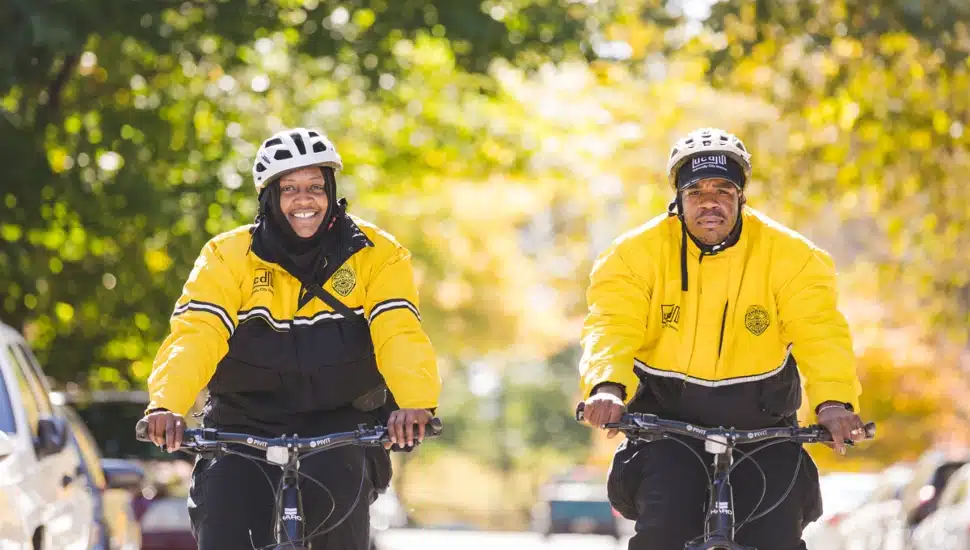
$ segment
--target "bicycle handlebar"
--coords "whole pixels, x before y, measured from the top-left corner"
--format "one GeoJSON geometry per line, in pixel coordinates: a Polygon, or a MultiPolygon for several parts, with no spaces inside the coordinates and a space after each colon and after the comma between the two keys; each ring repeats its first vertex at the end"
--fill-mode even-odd
{"type": "MultiPolygon", "coordinates": [[[[618,430],[634,437],[648,435],[665,436],[672,433],[691,437],[705,441],[713,437],[722,437],[734,444],[739,442],[752,443],[772,439],[785,439],[802,443],[832,442],[832,436],[824,426],[814,425],[803,427],[788,427],[766,428],[755,430],[738,430],[731,428],[720,428],[703,427],[684,422],[662,419],[653,414],[639,413],[624,413],[619,423],[607,423],[606,428],[618,430]]],[[[870,422],[865,425],[865,439],[873,439],[875,435],[875,422],[870,422]]],[[[576,411],[576,421],[583,421],[584,402],[579,402],[576,411]]],[[[853,445],[855,441],[845,440],[846,445],[853,445]]]]}
{"type": "MultiPolygon", "coordinates": [[[[311,450],[318,451],[346,445],[377,446],[390,442],[386,427],[379,425],[369,429],[362,425],[354,431],[330,434],[318,437],[306,438],[287,436],[268,438],[241,433],[222,432],[213,428],[184,429],[183,440],[180,450],[200,452],[224,449],[226,444],[239,444],[267,452],[268,457],[273,449],[279,449],[287,451],[292,450],[304,451],[311,450]]],[[[151,442],[148,433],[148,422],[142,418],[136,425],[136,440],[144,442],[151,442]]],[[[441,434],[442,426],[440,418],[432,418],[428,425],[425,437],[435,437],[441,434]]]]}

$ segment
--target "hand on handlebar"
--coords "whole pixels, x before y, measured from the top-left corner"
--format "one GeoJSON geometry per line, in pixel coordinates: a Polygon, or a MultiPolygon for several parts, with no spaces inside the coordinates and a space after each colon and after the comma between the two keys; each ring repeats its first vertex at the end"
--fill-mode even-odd
{"type": "Polygon", "coordinates": [[[166,410],[159,410],[145,416],[143,420],[147,422],[148,426],[147,434],[151,442],[170,453],[178,450],[182,443],[185,426],[185,422],[182,416],[166,410]]]}
{"type": "MultiPolygon", "coordinates": [[[[599,386],[596,392],[584,402],[584,420],[593,427],[604,429],[606,424],[619,422],[626,411],[626,407],[622,400],[619,387],[609,385],[599,386]]],[[[611,439],[618,434],[618,429],[609,429],[606,437],[611,439]]]]}
{"type": "Polygon", "coordinates": [[[426,426],[434,417],[428,409],[410,408],[412,409],[400,409],[392,412],[387,423],[387,430],[390,442],[384,444],[385,449],[389,449],[396,444],[403,448],[412,446],[415,439],[414,427],[417,423],[417,443],[423,442],[426,426]]]}
{"type": "Polygon", "coordinates": [[[831,433],[833,441],[826,444],[843,456],[845,452],[845,440],[860,441],[866,438],[866,426],[859,416],[841,406],[829,405],[823,405],[818,415],[818,422],[831,433]]]}

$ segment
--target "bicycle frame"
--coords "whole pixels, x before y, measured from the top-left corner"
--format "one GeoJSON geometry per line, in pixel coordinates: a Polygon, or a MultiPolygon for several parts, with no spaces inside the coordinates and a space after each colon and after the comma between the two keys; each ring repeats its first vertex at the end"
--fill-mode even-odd
{"type": "Polygon", "coordinates": [[[705,450],[714,455],[714,470],[711,493],[706,515],[707,519],[705,530],[706,540],[702,543],[693,545],[689,544],[685,546],[685,550],[758,550],[753,548],[742,546],[734,542],[735,528],[733,493],[729,476],[731,467],[733,463],[733,442],[722,436],[711,436],[705,443],[705,450]]]}
{"type": "MultiPolygon", "coordinates": [[[[704,428],[684,422],[662,419],[653,414],[625,413],[619,423],[608,423],[604,428],[621,430],[627,437],[651,441],[676,435],[682,435],[705,441],[705,451],[714,455],[714,474],[711,484],[711,492],[706,517],[704,541],[699,543],[688,542],[683,550],[759,550],[734,543],[735,525],[733,493],[729,478],[733,462],[733,451],[738,441],[752,443],[773,439],[781,439],[802,443],[812,443],[832,441],[831,435],[823,426],[766,428],[758,430],[737,430],[729,428],[704,428]]],[[[865,439],[875,438],[875,424],[871,422],[865,425],[865,439]]],[[[576,410],[576,421],[583,421],[585,404],[580,402],[576,410]]],[[[845,445],[853,445],[854,441],[846,440],[845,445]]]]}
{"type": "Polygon", "coordinates": [[[283,541],[302,541],[305,536],[305,523],[303,518],[302,497],[298,481],[298,465],[294,468],[285,469],[278,506],[281,516],[277,519],[276,538],[276,547],[272,550],[309,550],[305,547],[290,542],[283,541]]]}
{"type": "MultiPolygon", "coordinates": [[[[389,441],[386,428],[381,425],[371,429],[361,424],[356,431],[311,438],[299,438],[295,435],[275,438],[267,438],[238,433],[221,432],[215,429],[199,429],[185,430],[182,450],[198,453],[226,453],[229,445],[243,445],[266,452],[265,462],[279,466],[283,469],[282,485],[276,505],[279,512],[275,525],[275,545],[272,550],[309,550],[301,544],[305,539],[305,524],[298,470],[300,457],[347,445],[380,446],[389,441]]],[[[147,433],[148,423],[141,419],[136,425],[136,440],[149,441],[147,433]]],[[[441,419],[433,418],[429,424],[426,438],[441,435],[441,419]]],[[[391,450],[398,449],[396,444],[391,450]]]]}

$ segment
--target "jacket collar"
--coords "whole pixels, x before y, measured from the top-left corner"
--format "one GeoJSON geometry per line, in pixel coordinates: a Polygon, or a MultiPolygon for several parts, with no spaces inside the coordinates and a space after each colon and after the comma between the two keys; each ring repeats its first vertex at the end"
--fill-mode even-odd
{"type": "Polygon", "coordinates": [[[686,245],[688,251],[693,258],[698,259],[703,251],[704,256],[728,256],[733,254],[737,250],[744,249],[747,241],[750,230],[746,231],[744,226],[750,223],[743,208],[739,215],[737,233],[728,237],[723,243],[710,247],[705,246],[703,250],[695,238],[687,232],[683,231],[685,237],[686,245]]]}
{"type": "MultiPolygon", "coordinates": [[[[328,280],[338,268],[356,253],[368,247],[374,247],[374,244],[348,213],[339,218],[337,223],[341,224],[340,238],[334,250],[326,260],[326,266],[324,270],[324,280],[328,280]]],[[[255,241],[251,241],[250,251],[254,260],[271,268],[284,269],[279,264],[267,259],[266,252],[260,250],[255,241]]]]}

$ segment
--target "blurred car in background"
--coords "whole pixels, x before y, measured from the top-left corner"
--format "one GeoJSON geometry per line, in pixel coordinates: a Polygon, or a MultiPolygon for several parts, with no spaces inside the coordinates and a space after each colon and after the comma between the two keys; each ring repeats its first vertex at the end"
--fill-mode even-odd
{"type": "Polygon", "coordinates": [[[903,488],[911,480],[913,473],[913,465],[900,463],[890,466],[881,473],[876,487],[864,501],[853,511],[848,512],[838,525],[842,550],[903,550],[902,525],[900,514],[902,505],[901,496],[903,488]]]}
{"type": "Polygon", "coordinates": [[[59,404],[55,397],[54,402],[56,408],[69,422],[71,433],[71,443],[81,460],[81,471],[88,489],[94,498],[94,519],[91,550],[138,550],[141,546],[141,530],[134,510],[132,493],[140,490],[145,477],[143,469],[133,462],[121,460],[102,460],[97,444],[78,414],[68,406],[59,404]]]}
{"type": "Polygon", "coordinates": [[[970,464],[962,466],[952,474],[940,494],[935,510],[929,514],[913,529],[912,544],[913,550],[970,550],[970,464]]]}
{"type": "Polygon", "coordinates": [[[53,407],[49,395],[50,389],[43,372],[27,344],[18,332],[0,322],[0,544],[5,548],[65,549],[90,548],[95,538],[95,498],[87,488],[81,457],[69,444],[70,434],[67,420],[53,407]]]}
{"type": "Polygon", "coordinates": [[[390,529],[398,529],[407,527],[412,523],[406,509],[400,500],[392,485],[370,505],[370,550],[379,550],[380,546],[379,541],[382,533],[390,529]]]}
{"type": "Polygon", "coordinates": [[[621,523],[623,519],[617,511],[612,508],[607,496],[605,480],[602,475],[579,468],[563,476],[558,476],[540,488],[539,500],[533,508],[533,529],[548,537],[554,534],[567,533],[601,535],[609,536],[619,540],[621,536],[621,523]]]}
{"type": "Polygon", "coordinates": [[[868,497],[878,485],[879,473],[869,473],[839,472],[821,476],[819,480],[823,506],[823,515],[817,520],[807,526],[803,533],[803,539],[810,550],[834,550],[842,547],[842,538],[838,528],[840,523],[868,497]]]}
{"type": "MultiPolygon", "coordinates": [[[[65,392],[56,397],[75,409],[93,436],[104,457],[133,461],[145,470],[145,482],[140,490],[133,491],[133,507],[142,531],[142,549],[147,550],[194,550],[198,547],[192,535],[186,501],[193,460],[192,456],[182,452],[168,453],[150,444],[137,441],[134,436],[134,426],[143,416],[148,403],[148,393],[141,391],[96,391],[92,392],[65,392]]],[[[185,421],[191,425],[195,419],[188,415],[185,421]]]]}
{"type": "Polygon", "coordinates": [[[901,492],[901,503],[900,512],[897,522],[900,527],[893,535],[901,540],[902,548],[912,549],[912,538],[915,529],[922,521],[936,510],[942,491],[953,474],[970,461],[970,454],[963,450],[949,451],[932,450],[924,453],[913,468],[913,476],[901,492]]]}
{"type": "Polygon", "coordinates": [[[372,503],[370,507],[370,521],[372,530],[377,531],[384,531],[388,529],[394,529],[407,527],[411,522],[406,509],[405,509],[392,485],[372,503]]]}

